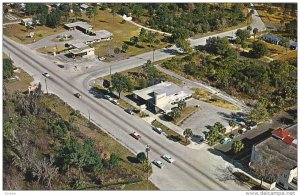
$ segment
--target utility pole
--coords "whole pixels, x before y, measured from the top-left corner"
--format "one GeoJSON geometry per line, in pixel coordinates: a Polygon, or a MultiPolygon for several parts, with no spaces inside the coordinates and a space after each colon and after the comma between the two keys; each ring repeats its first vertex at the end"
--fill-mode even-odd
{"type": "Polygon", "coordinates": [[[90,111],[88,109],[89,117],[89,124],[91,122],[90,117],[90,111]]]}
{"type": "Polygon", "coordinates": [[[47,81],[45,78],[46,91],[48,95],[47,81]]]}
{"type": "Polygon", "coordinates": [[[150,150],[150,145],[148,144],[144,147],[146,148],[147,162],[147,189],[148,191],[149,177],[149,166],[148,157],[148,153],[150,150]]]}

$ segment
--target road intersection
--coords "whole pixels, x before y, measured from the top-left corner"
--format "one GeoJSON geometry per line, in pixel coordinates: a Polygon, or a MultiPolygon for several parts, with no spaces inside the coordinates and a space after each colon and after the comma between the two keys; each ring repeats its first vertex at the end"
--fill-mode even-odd
{"type": "MultiPolygon", "coordinates": [[[[142,65],[149,59],[152,60],[152,52],[147,53],[116,62],[105,64],[98,69],[89,69],[85,74],[70,73],[66,70],[61,69],[49,59],[26,46],[17,43],[4,36],[3,43],[3,51],[8,54],[17,66],[19,66],[43,84],[47,83],[47,87],[49,92],[57,95],[72,107],[78,110],[85,116],[89,114],[94,122],[105,131],[134,153],[145,151],[145,145],[148,144],[152,147],[149,154],[150,160],[159,159],[162,154],[170,154],[176,161],[172,165],[168,164],[162,170],[154,166],[150,179],[156,186],[162,190],[248,190],[245,186],[238,185],[233,181],[220,181],[219,177],[223,173],[216,171],[221,171],[228,166],[234,167],[221,156],[212,155],[209,151],[210,147],[206,146],[200,151],[196,149],[187,148],[160,135],[153,131],[151,125],[136,116],[129,115],[123,111],[120,107],[112,104],[106,100],[100,99],[89,92],[90,88],[89,84],[94,79],[109,74],[109,68],[112,67],[112,73],[118,72],[142,65]],[[136,130],[142,137],[141,141],[134,140],[129,134],[136,130]],[[52,77],[45,79],[41,74],[45,72],[49,73],[52,77]],[[79,92],[82,96],[82,99],[75,98],[74,94],[79,92]]],[[[155,51],[155,59],[160,60],[177,55],[164,49],[155,51]]],[[[207,38],[201,38],[192,42],[193,47],[204,42],[207,38]]],[[[42,85],[44,91],[46,85],[42,85]]]]}

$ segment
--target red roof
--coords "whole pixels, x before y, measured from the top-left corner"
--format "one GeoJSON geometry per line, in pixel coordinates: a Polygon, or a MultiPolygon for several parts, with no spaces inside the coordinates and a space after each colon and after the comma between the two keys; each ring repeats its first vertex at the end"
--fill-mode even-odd
{"type": "Polygon", "coordinates": [[[293,137],[289,135],[287,136],[282,140],[288,144],[292,144],[292,143],[294,139],[294,137],[293,137]]]}
{"type": "Polygon", "coordinates": [[[289,131],[287,130],[285,130],[281,128],[278,129],[273,131],[272,130],[272,134],[282,139],[287,138],[285,137],[289,136],[289,131]]]}

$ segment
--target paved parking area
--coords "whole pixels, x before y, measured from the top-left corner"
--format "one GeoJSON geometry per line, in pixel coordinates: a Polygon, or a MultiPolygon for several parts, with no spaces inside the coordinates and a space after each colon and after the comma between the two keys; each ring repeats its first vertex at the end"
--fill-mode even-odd
{"type": "Polygon", "coordinates": [[[183,122],[180,126],[182,129],[190,128],[192,129],[194,134],[197,135],[204,136],[204,131],[209,131],[207,127],[207,126],[211,125],[211,126],[216,122],[221,122],[225,127],[230,128],[229,124],[229,120],[233,119],[231,115],[236,113],[236,111],[231,110],[218,107],[211,104],[201,101],[192,98],[192,99],[188,100],[187,102],[187,106],[198,105],[200,106],[200,110],[199,110],[193,114],[183,122]]]}

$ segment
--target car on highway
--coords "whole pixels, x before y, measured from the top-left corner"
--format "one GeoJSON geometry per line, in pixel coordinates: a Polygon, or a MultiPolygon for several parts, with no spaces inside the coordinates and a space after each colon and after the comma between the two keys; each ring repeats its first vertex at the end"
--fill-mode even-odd
{"type": "Polygon", "coordinates": [[[170,157],[172,156],[166,155],[162,155],[161,157],[165,160],[170,163],[173,163],[175,160],[170,157]]]}
{"type": "Polygon", "coordinates": [[[74,96],[78,98],[81,98],[82,97],[80,93],[75,93],[74,96]]]}
{"type": "Polygon", "coordinates": [[[153,127],[154,131],[155,131],[160,134],[164,133],[163,132],[163,130],[161,128],[157,127],[153,127]]]}
{"type": "Polygon", "coordinates": [[[161,161],[157,160],[153,160],[152,163],[161,169],[163,169],[165,166],[161,161]]]}
{"type": "Polygon", "coordinates": [[[104,98],[110,101],[114,100],[113,99],[110,95],[104,95],[104,98]]]}
{"type": "Polygon", "coordinates": [[[133,111],[129,109],[125,109],[124,111],[131,115],[135,114],[134,113],[133,111]]]}
{"type": "Polygon", "coordinates": [[[113,99],[110,101],[116,105],[119,105],[119,103],[116,99],[113,99]]]}
{"type": "Polygon", "coordinates": [[[42,74],[43,76],[49,78],[50,76],[50,74],[45,72],[45,73],[42,74]]]}
{"type": "Polygon", "coordinates": [[[129,134],[137,140],[141,139],[141,136],[136,132],[132,132],[134,133],[129,134]]]}

